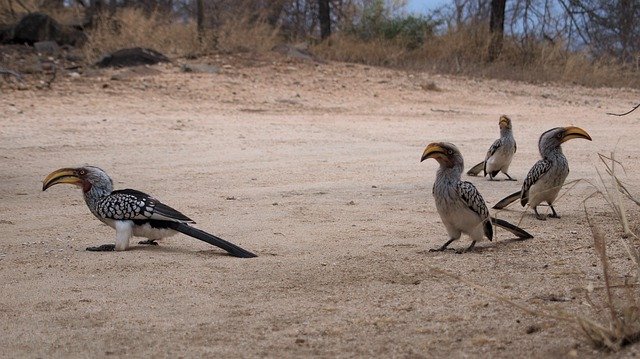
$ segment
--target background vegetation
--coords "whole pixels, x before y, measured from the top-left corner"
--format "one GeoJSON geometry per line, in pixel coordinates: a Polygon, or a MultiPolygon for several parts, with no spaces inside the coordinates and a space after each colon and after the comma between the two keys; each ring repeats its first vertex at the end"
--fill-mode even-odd
{"type": "Polygon", "coordinates": [[[408,14],[403,0],[90,0],[0,0],[0,26],[14,23],[27,13],[39,11],[49,14],[62,23],[78,24],[89,36],[82,49],[90,62],[107,52],[125,46],[147,46],[174,56],[195,56],[212,52],[267,51],[279,43],[307,44],[319,56],[330,59],[409,69],[538,82],[557,81],[593,86],[619,86],[640,87],[640,2],[633,0],[452,0],[447,4],[424,15],[408,14]],[[501,3],[505,6],[502,30],[499,34],[499,51],[495,51],[496,28],[492,19],[492,9],[501,3]]]}

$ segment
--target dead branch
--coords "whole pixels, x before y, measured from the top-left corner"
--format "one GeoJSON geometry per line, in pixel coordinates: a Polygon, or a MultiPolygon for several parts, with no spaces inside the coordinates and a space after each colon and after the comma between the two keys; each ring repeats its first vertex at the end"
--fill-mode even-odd
{"type": "Polygon", "coordinates": [[[618,116],[623,116],[627,115],[631,113],[640,107],[640,103],[634,107],[629,111],[625,113],[620,114],[612,113],[606,113],[607,115],[618,116]]]}

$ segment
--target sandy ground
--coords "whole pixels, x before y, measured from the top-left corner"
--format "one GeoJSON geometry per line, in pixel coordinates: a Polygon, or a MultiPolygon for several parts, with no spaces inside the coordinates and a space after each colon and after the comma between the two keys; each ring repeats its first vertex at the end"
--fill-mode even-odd
{"type": "MultiPolygon", "coordinates": [[[[438,163],[418,161],[426,144],[443,139],[458,144],[469,166],[481,160],[498,133],[499,114],[510,114],[519,148],[510,172],[519,182],[490,182],[482,178],[470,178],[490,204],[519,188],[528,169],[537,159],[538,134],[554,126],[575,125],[586,129],[595,141],[573,140],[563,146],[571,166],[570,180],[597,181],[598,152],[615,154],[626,166],[629,187],[638,194],[640,114],[617,118],[604,115],[608,111],[628,111],[640,98],[640,91],[625,89],[597,89],[466,79],[342,64],[318,64],[282,59],[215,58],[210,61],[223,69],[217,74],[181,73],[179,65],[164,65],[111,79],[112,72],[92,72],[79,78],[61,77],[50,90],[1,88],[0,169],[0,355],[4,357],[305,357],[477,357],[602,356],[571,325],[554,319],[532,316],[430,269],[439,267],[520,304],[540,311],[579,313],[595,318],[605,313],[597,300],[603,292],[601,270],[580,202],[595,190],[587,181],[579,181],[555,206],[563,219],[540,222],[516,204],[497,216],[519,224],[537,237],[528,241],[516,241],[500,229],[493,242],[480,242],[478,251],[460,255],[451,252],[429,253],[448,239],[430,193],[438,163]],[[114,242],[114,231],[91,216],[77,188],[58,185],[42,193],[41,180],[58,167],[95,164],[110,173],[117,188],[134,188],[150,193],[196,220],[197,226],[258,253],[258,259],[238,259],[197,240],[179,234],[154,247],[134,246],[129,252],[87,253],[86,246],[114,242]],[[593,285],[595,306],[586,300],[585,287],[593,285]]],[[[603,199],[594,199],[586,205],[610,237],[609,253],[617,270],[616,281],[629,274],[630,263],[619,245],[620,231],[603,199]]],[[[614,356],[640,356],[639,344],[614,356]]],[[[630,206],[636,232],[639,211],[630,206]]],[[[469,246],[465,236],[453,248],[469,246]]]]}

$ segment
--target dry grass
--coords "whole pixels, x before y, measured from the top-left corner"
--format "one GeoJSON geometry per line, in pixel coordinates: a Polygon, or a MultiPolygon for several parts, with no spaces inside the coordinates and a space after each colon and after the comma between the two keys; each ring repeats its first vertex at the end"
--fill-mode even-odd
{"type": "Polygon", "coordinates": [[[349,35],[337,35],[329,42],[321,43],[314,48],[315,52],[327,58],[340,61],[355,62],[378,66],[400,67],[415,70],[428,70],[445,73],[533,82],[562,82],[594,87],[607,86],[640,88],[640,71],[606,59],[593,61],[584,53],[567,51],[563,43],[532,41],[524,43],[513,38],[505,38],[502,54],[496,61],[489,63],[487,57],[490,36],[485,25],[471,25],[444,34],[427,37],[423,45],[411,51],[400,41],[377,39],[366,42],[349,35]]]}
{"type": "Polygon", "coordinates": [[[625,203],[630,203],[640,206],[640,202],[629,190],[617,174],[617,167],[623,168],[615,159],[613,153],[609,156],[599,155],[605,168],[606,176],[599,173],[600,184],[592,184],[597,190],[583,201],[586,218],[592,233],[594,249],[602,267],[604,295],[595,296],[592,288],[586,292],[586,299],[593,309],[595,316],[562,312],[553,313],[537,308],[531,308],[516,302],[457,275],[435,268],[430,268],[434,272],[446,276],[469,286],[510,306],[532,315],[562,321],[574,327],[596,348],[607,351],[618,351],[626,346],[640,341],[640,302],[636,299],[640,297],[640,256],[630,239],[639,240],[638,236],[631,231],[625,203]],[[617,242],[625,250],[632,266],[626,269],[631,272],[621,284],[613,278],[618,278],[607,254],[607,237],[587,209],[586,203],[595,196],[601,196],[608,203],[618,219],[623,231],[617,242]]]}
{"type": "Polygon", "coordinates": [[[252,20],[253,16],[245,15],[233,21],[226,21],[216,30],[217,48],[220,51],[229,53],[240,52],[264,52],[269,51],[281,41],[279,34],[279,29],[271,27],[264,19],[252,20]]]}
{"type": "Polygon", "coordinates": [[[96,24],[88,33],[88,40],[83,48],[87,60],[93,62],[106,53],[123,48],[140,46],[150,48],[170,56],[185,56],[199,53],[202,47],[198,39],[195,23],[186,23],[178,22],[156,13],[147,16],[139,9],[128,8],[117,12],[113,18],[104,17],[98,20],[96,24]]]}

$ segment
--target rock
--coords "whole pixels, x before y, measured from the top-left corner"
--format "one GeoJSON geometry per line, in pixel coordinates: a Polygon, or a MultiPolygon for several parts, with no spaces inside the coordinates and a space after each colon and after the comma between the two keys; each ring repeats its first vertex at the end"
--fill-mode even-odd
{"type": "Polygon", "coordinates": [[[124,67],[156,64],[162,62],[171,62],[168,58],[162,54],[154,50],[145,48],[136,47],[134,48],[121,49],[111,54],[105,55],[101,60],[96,63],[96,66],[101,67],[124,67]]]}
{"type": "Polygon", "coordinates": [[[308,60],[318,62],[323,62],[312,54],[306,47],[306,45],[300,45],[282,44],[273,46],[272,51],[279,53],[288,57],[294,58],[302,60],[308,60]]]}
{"type": "Polygon", "coordinates": [[[220,73],[221,69],[219,68],[220,67],[203,64],[185,64],[181,66],[181,70],[184,72],[203,73],[208,73],[215,74],[220,73]]]}
{"type": "Polygon", "coordinates": [[[37,42],[48,41],[54,41],[61,45],[69,45],[74,46],[82,44],[87,39],[83,32],[71,26],[62,25],[46,14],[36,12],[26,15],[13,27],[12,36],[7,42],[22,44],[25,43],[32,45],[37,42]]]}
{"type": "Polygon", "coordinates": [[[37,52],[43,54],[56,54],[58,53],[60,49],[58,45],[55,41],[38,41],[40,42],[35,42],[33,45],[36,51],[37,52]]]}

